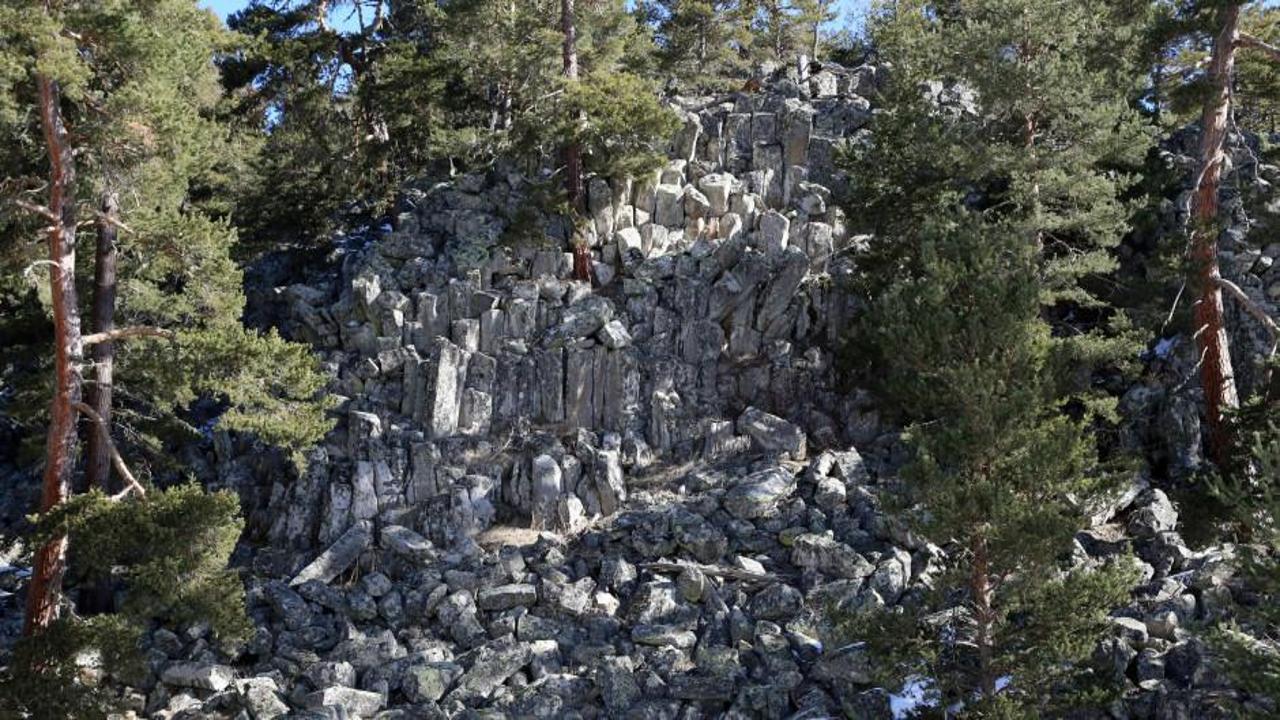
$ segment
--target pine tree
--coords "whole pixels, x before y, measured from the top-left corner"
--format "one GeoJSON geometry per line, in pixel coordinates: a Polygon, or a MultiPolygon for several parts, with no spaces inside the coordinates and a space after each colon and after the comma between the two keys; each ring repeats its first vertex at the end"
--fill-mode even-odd
{"type": "Polygon", "coordinates": [[[912,676],[926,678],[942,708],[958,704],[974,717],[1034,717],[1052,713],[1079,701],[1092,683],[1088,660],[1110,610],[1126,598],[1127,567],[1073,568],[1062,562],[1073,535],[1085,522],[1077,502],[1104,488],[1111,475],[1090,432],[1109,417],[1114,402],[1092,382],[1095,367],[1122,367],[1135,350],[1123,315],[1107,304],[1103,279],[1116,268],[1112,252],[1128,228],[1130,210],[1123,199],[1150,143],[1150,134],[1128,101],[1139,92],[1134,82],[1136,60],[1121,51],[1139,31],[1143,15],[1117,3],[1071,3],[1050,14],[1029,0],[964,0],[949,3],[899,2],[885,5],[873,20],[872,38],[880,58],[893,68],[869,142],[851,154],[852,212],[875,237],[856,284],[869,308],[851,337],[860,376],[906,424],[911,460],[901,473],[902,516],[923,534],[951,548],[948,573],[906,614],[860,613],[849,626],[891,661],[881,666],[897,681],[912,676]]]}
{"type": "Polygon", "coordinates": [[[246,133],[263,145],[252,161],[253,175],[237,196],[237,221],[255,245],[279,240],[283,236],[303,242],[326,236],[339,215],[352,210],[373,216],[387,209],[400,182],[436,157],[433,136],[442,120],[434,113],[445,90],[442,67],[433,63],[442,12],[426,3],[393,3],[382,0],[256,0],[228,18],[228,25],[244,37],[240,48],[219,60],[227,90],[238,100],[232,113],[246,133]]]}
{"type": "Polygon", "coordinates": [[[1122,199],[1152,142],[1151,133],[1129,103],[1136,93],[1135,58],[1123,52],[1142,31],[1142,16],[1122,3],[1083,2],[1064,5],[1061,12],[1047,13],[1032,0],[979,0],[950,3],[951,12],[964,19],[942,21],[927,2],[892,3],[876,21],[877,53],[893,60],[897,79],[888,90],[887,104],[920,115],[939,102],[963,119],[944,133],[933,123],[917,127],[898,122],[876,125],[876,148],[867,157],[868,163],[884,163],[889,171],[864,175],[859,193],[871,200],[874,222],[900,226],[910,222],[908,209],[943,192],[958,192],[1002,215],[1014,215],[1041,250],[1046,307],[1066,302],[1076,307],[1094,306],[1098,292],[1088,281],[1115,269],[1112,253],[1125,231],[1129,212],[1122,199]]]}
{"type": "Polygon", "coordinates": [[[65,536],[71,549],[71,576],[83,582],[123,588],[126,600],[117,613],[67,616],[18,644],[5,671],[0,673],[0,717],[22,717],[37,720],[71,720],[102,716],[119,708],[109,686],[85,684],[81,659],[99,655],[102,669],[118,680],[137,682],[143,674],[139,645],[141,633],[157,620],[176,627],[192,623],[208,623],[215,640],[227,648],[247,639],[251,626],[244,610],[244,588],[237,574],[226,566],[242,529],[237,495],[228,491],[209,493],[189,484],[120,500],[96,490],[76,496],[42,517],[33,540],[40,541],[65,536]]]}
{"type": "MultiPolygon", "coordinates": [[[[385,212],[399,185],[410,176],[482,169],[501,159],[521,161],[532,176],[548,161],[564,168],[563,136],[555,137],[549,127],[564,128],[558,117],[572,82],[566,76],[564,4],[558,0],[443,0],[427,5],[389,3],[385,22],[347,31],[320,28],[314,17],[322,6],[331,14],[352,3],[256,3],[230,19],[231,27],[253,39],[242,54],[223,63],[228,85],[241,100],[237,116],[262,135],[263,149],[255,161],[257,179],[240,199],[238,216],[256,239],[278,237],[282,232],[310,242],[323,237],[341,211],[363,197],[357,217],[372,219],[385,212]],[[351,127],[376,113],[387,138],[361,141],[369,133],[351,127]]],[[[586,0],[572,3],[573,46],[580,83],[611,82],[616,74],[640,77],[652,76],[652,44],[621,0],[586,0]]],[[[641,129],[662,112],[654,101],[648,114],[634,118],[641,129]]],[[[640,87],[625,79],[613,89],[640,87]]],[[[573,179],[580,173],[562,172],[556,177],[573,179]]],[[[594,149],[583,147],[583,165],[594,149]]],[[[657,97],[647,81],[644,95],[657,97]]]]}
{"type": "MultiPolygon", "coordinates": [[[[1248,51],[1241,54],[1237,63],[1234,93],[1236,122],[1242,129],[1262,134],[1276,133],[1280,116],[1280,63],[1264,52],[1248,51]]],[[[1273,46],[1280,43],[1280,9],[1262,3],[1243,7],[1241,18],[1241,33],[1273,46]]]]}
{"type": "Polygon", "coordinates": [[[823,25],[837,18],[834,6],[834,0],[793,0],[793,4],[798,15],[798,20],[810,35],[811,41],[808,47],[808,53],[810,61],[818,61],[821,51],[822,29],[823,25]]]}
{"type": "Polygon", "coordinates": [[[897,408],[912,421],[905,434],[913,457],[900,476],[900,517],[923,536],[948,545],[952,562],[927,593],[899,614],[869,606],[843,618],[852,639],[868,642],[883,680],[895,687],[913,678],[925,678],[933,700],[944,708],[960,703],[965,717],[1036,717],[1068,706],[1089,680],[1088,660],[1111,608],[1123,603],[1131,577],[1124,566],[1068,569],[1061,558],[1084,519],[1077,501],[1099,490],[1105,482],[1085,423],[1062,413],[1055,395],[1050,330],[1040,318],[1039,258],[1018,223],[991,222],[956,204],[921,216],[910,239],[920,256],[918,266],[873,299],[855,334],[856,342],[872,349],[880,379],[875,387],[888,406],[897,408]]]}
{"type": "MultiPolygon", "coordinates": [[[[1229,418],[1241,405],[1225,321],[1224,293],[1229,294],[1271,330],[1277,324],[1239,288],[1221,275],[1218,245],[1225,221],[1221,216],[1221,187],[1228,163],[1226,147],[1229,133],[1237,129],[1236,114],[1237,57],[1242,50],[1271,63],[1280,63],[1280,48],[1242,30],[1249,2],[1185,2],[1169,13],[1160,27],[1165,45],[1176,47],[1184,58],[1202,56],[1203,71],[1193,73],[1183,92],[1198,104],[1199,140],[1194,181],[1187,208],[1186,241],[1186,285],[1193,296],[1190,331],[1196,345],[1198,371],[1204,398],[1209,456],[1219,468],[1229,468],[1235,461],[1235,441],[1229,418]]],[[[1250,21],[1264,26],[1261,18],[1250,21]]]]}
{"type": "Polygon", "coordinates": [[[664,72],[673,76],[695,89],[723,90],[740,87],[748,72],[748,53],[751,42],[751,5],[741,0],[652,0],[638,4],[637,14],[653,29],[660,66],[664,72]]]}
{"type": "Polygon", "coordinates": [[[1280,625],[1280,415],[1274,396],[1266,396],[1248,404],[1237,419],[1241,430],[1244,457],[1223,472],[1213,489],[1221,502],[1231,510],[1235,527],[1245,541],[1239,545],[1242,578],[1248,591],[1249,602],[1235,607],[1235,616],[1211,630],[1210,640],[1232,684],[1248,694],[1241,710],[1246,717],[1272,717],[1280,703],[1280,645],[1276,638],[1276,630],[1280,625]]]}
{"type": "MultiPolygon", "coordinates": [[[[329,427],[319,397],[324,381],[306,349],[246,330],[240,323],[244,302],[240,272],[230,258],[235,232],[203,211],[200,191],[211,187],[213,170],[229,153],[227,132],[209,119],[220,92],[212,60],[224,37],[216,19],[192,0],[155,0],[147,3],[47,2],[39,14],[17,0],[0,4],[0,47],[4,48],[0,110],[6,135],[31,137],[31,118],[38,118],[48,169],[26,156],[5,169],[7,200],[42,222],[48,245],[48,297],[52,328],[40,343],[25,348],[34,356],[54,356],[52,389],[41,513],[47,524],[28,591],[27,636],[61,633],[75,618],[66,616],[62,589],[72,514],[113,502],[140,519],[164,510],[169,493],[149,491],[147,475],[135,475],[126,453],[164,467],[162,444],[168,432],[197,436],[184,414],[195,398],[208,398],[221,407],[220,424],[296,448],[317,440],[329,427]],[[108,485],[100,469],[109,462],[125,487],[118,493],[72,499],[82,418],[94,450],[86,466],[101,491],[108,485]],[[75,232],[84,217],[95,217],[98,228],[94,267],[78,262],[75,232]],[[87,402],[82,401],[84,349],[115,345],[94,373],[87,402]],[[82,332],[83,301],[76,278],[96,280],[92,332],[82,332]],[[111,437],[123,423],[136,435],[122,453],[111,437]],[[120,413],[109,388],[122,384],[129,389],[129,402],[120,413]],[[48,202],[40,204],[36,193],[41,172],[47,175],[48,202]]],[[[209,516],[234,542],[239,526],[233,510],[209,516]]],[[[149,549],[162,555],[159,562],[181,562],[172,553],[193,553],[178,540],[149,549]]],[[[209,545],[213,564],[225,564],[230,547],[209,545]]],[[[44,659],[33,670],[56,672],[56,660],[44,659]]],[[[72,572],[90,574],[107,568],[79,567],[72,572]]],[[[72,556],[96,557],[90,552],[72,547],[72,556]]]]}

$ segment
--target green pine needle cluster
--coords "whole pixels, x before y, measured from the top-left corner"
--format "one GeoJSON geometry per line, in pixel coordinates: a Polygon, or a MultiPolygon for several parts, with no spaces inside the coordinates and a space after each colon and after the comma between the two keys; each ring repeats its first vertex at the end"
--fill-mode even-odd
{"type": "Polygon", "coordinates": [[[113,707],[111,685],[100,682],[102,668],[120,680],[137,679],[141,670],[140,637],[154,622],[176,627],[206,622],[219,642],[228,648],[248,637],[252,627],[244,611],[244,587],[237,573],[227,566],[243,527],[238,496],[228,491],[210,493],[191,483],[116,500],[96,490],[76,496],[37,519],[33,541],[42,542],[62,534],[70,541],[69,578],[90,587],[95,584],[112,588],[124,597],[117,613],[60,619],[51,629],[18,644],[5,675],[0,675],[0,717],[67,718],[87,717],[113,707]]]}

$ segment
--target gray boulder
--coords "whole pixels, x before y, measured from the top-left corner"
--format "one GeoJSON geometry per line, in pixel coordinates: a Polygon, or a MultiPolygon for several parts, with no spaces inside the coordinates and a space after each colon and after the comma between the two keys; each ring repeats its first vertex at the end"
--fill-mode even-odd
{"type": "Polygon", "coordinates": [[[308,694],[303,700],[303,706],[316,710],[329,707],[341,708],[348,715],[355,718],[370,718],[381,710],[386,702],[385,696],[380,693],[339,686],[324,689],[308,694]]]}
{"type": "Polygon", "coordinates": [[[178,687],[199,689],[220,692],[228,687],[235,678],[235,671],[228,666],[212,664],[191,662],[172,664],[161,672],[161,679],[165,684],[178,687]]]}
{"type": "Polygon", "coordinates": [[[774,467],[746,476],[725,494],[722,502],[727,512],[740,519],[751,519],[764,517],[772,513],[780,502],[787,498],[794,492],[796,484],[794,475],[781,467],[774,467]]]}
{"type": "Polygon", "coordinates": [[[290,582],[290,586],[298,586],[310,580],[317,580],[327,584],[351,566],[365,549],[369,547],[373,539],[373,527],[370,521],[361,521],[356,523],[339,537],[335,542],[312,562],[301,570],[290,582]]]}
{"type": "Polygon", "coordinates": [[[530,584],[520,583],[483,588],[476,594],[476,605],[480,610],[491,611],[500,611],[517,607],[533,605],[537,600],[538,596],[536,587],[530,584]]]}
{"type": "Polygon", "coordinates": [[[465,703],[491,697],[505,681],[527,664],[531,657],[530,645],[517,641],[509,636],[491,642],[478,649],[469,667],[459,680],[457,687],[448,695],[465,703]]]}
{"type": "Polygon", "coordinates": [[[1135,503],[1138,508],[1129,516],[1128,529],[1133,536],[1140,538],[1151,538],[1163,532],[1174,530],[1177,524],[1178,512],[1164,492],[1158,489],[1152,489],[1142,494],[1135,503]]]}
{"type": "Polygon", "coordinates": [[[405,670],[401,685],[407,697],[414,703],[429,703],[439,701],[463,674],[463,667],[451,662],[432,662],[411,665],[405,670]]]}
{"type": "Polygon", "coordinates": [[[861,579],[870,575],[877,569],[858,553],[848,546],[835,540],[830,534],[822,535],[807,533],[794,538],[791,558],[792,564],[802,567],[815,569],[828,576],[845,579],[861,579]]]}
{"type": "Polygon", "coordinates": [[[742,413],[737,422],[738,432],[751,438],[756,449],[762,452],[772,454],[785,454],[796,460],[804,459],[806,453],[807,441],[804,431],[797,426],[777,416],[765,412],[754,407],[750,407],[742,413]]]}
{"type": "Polygon", "coordinates": [[[423,560],[429,558],[432,554],[432,543],[416,532],[406,527],[398,525],[386,525],[380,532],[380,544],[382,548],[402,557],[415,560],[423,560]]]}

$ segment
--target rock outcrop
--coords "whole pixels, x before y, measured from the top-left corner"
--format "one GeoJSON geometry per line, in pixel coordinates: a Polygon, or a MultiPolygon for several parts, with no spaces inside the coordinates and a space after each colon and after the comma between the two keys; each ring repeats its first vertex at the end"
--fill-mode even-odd
{"type": "Polygon", "coordinates": [[[777,92],[674,103],[685,122],[667,164],[645,179],[588,181],[589,219],[578,229],[535,205],[537,184],[515,174],[471,176],[406,191],[394,228],[345,260],[336,288],[293,286],[284,289],[291,332],[327,353],[342,404],[339,430],[311,458],[306,476],[273,489],[271,543],[301,551],[327,548],[361,521],[409,529],[440,548],[453,548],[501,520],[565,531],[619,511],[628,496],[627,477],[669,464],[760,454],[803,460],[809,449],[875,440],[877,423],[834,387],[832,346],[851,307],[832,280],[847,264],[839,254],[851,242],[827,184],[840,182],[830,157],[868,119],[868,102],[851,92],[871,71],[840,72],[834,90],[816,80],[804,94],[793,82],[777,92]],[[568,243],[575,238],[591,247],[599,286],[572,281],[568,243]]]}

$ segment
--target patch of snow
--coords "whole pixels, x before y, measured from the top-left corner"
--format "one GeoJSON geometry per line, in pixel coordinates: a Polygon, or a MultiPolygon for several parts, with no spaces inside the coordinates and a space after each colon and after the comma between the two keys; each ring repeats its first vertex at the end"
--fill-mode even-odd
{"type": "Polygon", "coordinates": [[[907,679],[899,692],[889,694],[890,708],[894,720],[905,720],[915,714],[919,709],[937,706],[937,700],[932,679],[918,676],[912,676],[907,679]]]}

